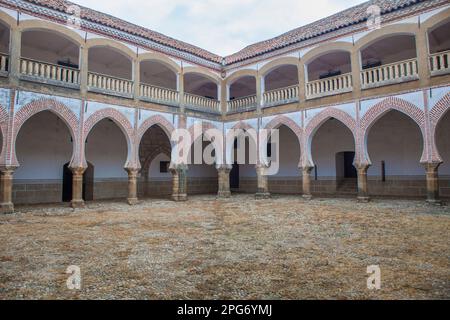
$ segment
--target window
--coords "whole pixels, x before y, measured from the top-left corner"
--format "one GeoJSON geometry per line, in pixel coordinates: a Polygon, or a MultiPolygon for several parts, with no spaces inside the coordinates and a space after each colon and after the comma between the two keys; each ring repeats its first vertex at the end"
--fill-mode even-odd
{"type": "Polygon", "coordinates": [[[169,172],[169,168],[170,162],[168,161],[161,161],[160,164],[160,173],[167,173],[169,172]]]}

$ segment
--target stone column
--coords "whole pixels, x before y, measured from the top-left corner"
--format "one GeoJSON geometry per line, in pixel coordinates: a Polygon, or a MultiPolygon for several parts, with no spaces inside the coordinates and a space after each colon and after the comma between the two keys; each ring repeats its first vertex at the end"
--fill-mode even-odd
{"type": "Polygon", "coordinates": [[[368,185],[367,172],[370,165],[366,164],[359,164],[361,165],[356,165],[357,173],[358,193],[357,197],[358,201],[363,202],[368,202],[371,200],[370,199],[368,191],[368,185]]]}
{"type": "Polygon", "coordinates": [[[256,199],[266,199],[270,198],[270,195],[268,187],[268,178],[266,174],[267,167],[263,165],[258,165],[256,166],[257,178],[257,192],[255,196],[256,199]]]}
{"type": "Polygon", "coordinates": [[[20,62],[21,52],[21,38],[22,34],[20,30],[16,27],[11,29],[10,59],[10,81],[12,85],[18,85],[19,83],[20,72],[20,68],[21,60],[20,62]]]}
{"type": "Polygon", "coordinates": [[[134,94],[134,99],[137,101],[139,101],[140,93],[140,82],[141,84],[140,77],[140,62],[138,59],[134,59],[133,62],[133,75],[134,91],[133,96],[134,94]]]}
{"type": "Polygon", "coordinates": [[[302,60],[299,60],[299,62],[297,66],[298,70],[299,91],[299,101],[302,102],[306,101],[306,86],[305,88],[306,83],[305,70],[305,65],[304,65],[302,60]]]}
{"type": "Polygon", "coordinates": [[[353,91],[355,95],[361,91],[361,68],[362,70],[360,55],[360,51],[353,48],[351,55],[351,59],[352,79],[352,83],[353,91]]]}
{"type": "Polygon", "coordinates": [[[81,95],[85,97],[87,95],[88,89],[88,55],[89,51],[87,47],[84,45],[80,47],[80,87],[81,95]]]}
{"type": "Polygon", "coordinates": [[[303,195],[302,197],[307,200],[311,200],[312,199],[311,186],[311,173],[314,167],[310,166],[307,166],[302,168],[302,179],[303,191],[303,195]]]}
{"type": "Polygon", "coordinates": [[[429,64],[429,53],[427,35],[426,30],[420,30],[416,35],[416,42],[417,54],[418,68],[419,82],[423,85],[427,85],[430,77],[429,64]]]}
{"type": "Polygon", "coordinates": [[[426,170],[427,190],[427,202],[431,204],[437,204],[437,205],[441,204],[440,198],[439,195],[439,186],[438,169],[440,165],[440,163],[425,163],[424,165],[426,170]]]}
{"type": "Polygon", "coordinates": [[[83,198],[83,175],[86,169],[86,168],[81,167],[77,167],[75,168],[70,168],[72,172],[72,199],[71,204],[72,208],[76,209],[79,208],[83,208],[85,204],[83,198]]]}
{"type": "Polygon", "coordinates": [[[126,168],[126,170],[128,174],[128,196],[127,201],[129,205],[135,205],[138,203],[137,192],[137,176],[139,169],[135,168],[126,168]]]}
{"type": "Polygon", "coordinates": [[[218,197],[221,198],[229,198],[231,197],[230,184],[230,178],[231,166],[224,165],[226,166],[220,166],[218,169],[218,197]]]}
{"type": "Polygon", "coordinates": [[[263,80],[259,74],[259,72],[256,76],[256,91],[257,109],[258,113],[260,113],[263,106],[263,80]]]}
{"type": "Polygon", "coordinates": [[[177,201],[186,201],[187,199],[187,177],[186,179],[187,166],[183,165],[177,165],[175,166],[170,168],[173,177],[172,200],[177,201]]]}
{"type": "Polygon", "coordinates": [[[184,88],[184,72],[182,71],[178,74],[177,79],[177,85],[179,94],[180,112],[184,113],[185,109],[184,88]]]}
{"type": "Polygon", "coordinates": [[[14,212],[14,205],[12,201],[13,174],[16,168],[10,167],[4,167],[6,166],[0,168],[0,213],[5,214],[9,214],[14,212]]]}

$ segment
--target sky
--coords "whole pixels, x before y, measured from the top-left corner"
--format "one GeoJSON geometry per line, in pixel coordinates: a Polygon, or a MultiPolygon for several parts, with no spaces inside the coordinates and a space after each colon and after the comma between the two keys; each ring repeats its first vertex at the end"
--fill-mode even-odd
{"type": "Polygon", "coordinates": [[[223,56],[229,55],[238,51],[251,44],[277,36],[290,30],[338,12],[365,1],[361,0],[94,0],[71,0],[76,3],[123,19],[133,23],[200,47],[216,54],[223,56]]]}

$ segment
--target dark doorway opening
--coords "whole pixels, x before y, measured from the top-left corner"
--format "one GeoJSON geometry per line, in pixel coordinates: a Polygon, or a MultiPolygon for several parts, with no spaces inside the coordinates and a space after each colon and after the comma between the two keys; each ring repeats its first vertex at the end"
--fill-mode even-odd
{"type": "MultiPolygon", "coordinates": [[[[93,201],[94,185],[94,168],[92,164],[88,162],[88,167],[83,175],[83,201],[93,201]]],[[[70,202],[72,199],[72,172],[69,167],[69,163],[65,163],[63,170],[63,197],[62,202],[70,202]]]]}
{"type": "Polygon", "coordinates": [[[357,178],[357,171],[353,164],[355,157],[355,152],[344,152],[344,178],[357,178]]]}
{"type": "Polygon", "coordinates": [[[357,171],[353,164],[355,156],[355,152],[341,152],[336,154],[336,176],[338,180],[341,179],[353,179],[357,178],[357,171]]]}
{"type": "Polygon", "coordinates": [[[239,166],[236,162],[234,165],[233,163],[232,169],[230,173],[230,188],[235,190],[238,189],[239,189],[239,166]]]}

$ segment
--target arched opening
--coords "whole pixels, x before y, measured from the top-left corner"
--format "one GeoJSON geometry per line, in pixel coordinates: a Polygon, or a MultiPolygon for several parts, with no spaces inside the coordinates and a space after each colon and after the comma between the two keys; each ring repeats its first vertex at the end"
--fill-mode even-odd
{"type": "Polygon", "coordinates": [[[298,70],[296,65],[282,65],[273,69],[264,76],[264,83],[265,91],[271,91],[289,87],[294,86],[299,84],[298,75],[298,70]]]}
{"type": "Polygon", "coordinates": [[[200,135],[193,143],[191,147],[189,156],[190,162],[187,173],[187,191],[189,195],[204,194],[218,194],[218,173],[216,167],[216,163],[215,159],[216,151],[213,144],[209,141],[204,141],[204,135],[200,135]],[[205,154],[207,158],[204,157],[205,154]]]}
{"type": "Polygon", "coordinates": [[[73,149],[73,140],[69,129],[64,121],[60,119],[57,115],[49,111],[43,111],[33,116],[24,123],[19,132],[16,139],[16,154],[20,167],[16,170],[14,175],[13,198],[14,203],[21,204],[52,203],[57,203],[62,201],[63,177],[64,165],[71,160],[73,149]]]}
{"type": "Polygon", "coordinates": [[[88,62],[89,72],[95,73],[121,79],[132,80],[132,62],[130,58],[123,53],[116,49],[110,47],[102,46],[97,46],[89,49],[89,57],[88,62]]]}
{"type": "Polygon", "coordinates": [[[402,81],[417,80],[418,74],[416,40],[414,35],[402,34],[397,34],[378,39],[361,50],[362,76],[362,84],[365,88],[370,87],[396,83],[402,81]]]}
{"type": "Polygon", "coordinates": [[[9,26],[1,21],[0,22],[0,73],[5,73],[9,72],[9,58],[10,34],[10,30],[9,26]]]}
{"type": "Polygon", "coordinates": [[[352,90],[351,59],[350,51],[334,51],[333,52],[329,52],[317,57],[307,64],[307,98],[315,98],[333,94],[348,92],[352,90]]]}
{"type": "Polygon", "coordinates": [[[312,194],[327,195],[333,194],[345,196],[355,196],[357,183],[356,176],[352,170],[355,153],[355,144],[354,137],[350,129],[337,119],[331,118],[321,125],[313,137],[311,144],[311,149],[313,161],[315,165],[313,172],[312,185],[312,194]]]}
{"type": "Polygon", "coordinates": [[[131,97],[133,93],[133,67],[131,58],[117,49],[107,46],[94,46],[89,49],[88,66],[89,71],[88,80],[88,86],[90,91],[98,92],[104,94],[109,94],[127,97],[131,97]]]}
{"type": "Polygon", "coordinates": [[[425,196],[426,192],[425,172],[424,167],[420,164],[423,148],[423,140],[421,131],[419,127],[410,117],[396,110],[392,110],[383,116],[371,127],[367,137],[367,145],[368,151],[372,164],[368,171],[368,185],[369,193],[374,196],[397,196],[414,197],[425,196]]]}
{"type": "Polygon", "coordinates": [[[112,120],[107,118],[98,122],[89,133],[85,143],[86,160],[91,163],[95,168],[94,175],[93,200],[127,198],[128,194],[127,184],[128,182],[128,176],[124,168],[127,158],[127,140],[124,134],[117,124],[112,120]]]}
{"type": "Polygon", "coordinates": [[[334,51],[322,55],[314,59],[307,64],[308,81],[313,81],[339,76],[345,74],[351,73],[351,57],[350,52],[346,51],[334,51]]]}
{"type": "Polygon", "coordinates": [[[172,175],[169,170],[171,158],[171,144],[169,138],[163,129],[158,125],[154,125],[149,128],[143,136],[139,148],[139,155],[141,166],[141,170],[140,179],[138,185],[138,194],[139,198],[154,197],[170,197],[172,190],[172,175]]]}
{"type": "Polygon", "coordinates": [[[164,64],[160,62],[153,60],[145,60],[140,63],[140,80],[142,84],[163,88],[174,90],[177,90],[177,74],[170,68],[164,64]]]}
{"type": "Polygon", "coordinates": [[[440,23],[433,28],[429,30],[428,34],[429,46],[429,53],[433,54],[450,50],[450,39],[448,36],[448,31],[450,28],[450,19],[440,23]]]}
{"type": "Polygon", "coordinates": [[[439,168],[439,173],[440,195],[445,198],[450,198],[450,138],[450,113],[448,110],[441,120],[440,120],[436,129],[436,142],[439,153],[441,155],[443,162],[439,168]]]}
{"type": "Polygon", "coordinates": [[[233,141],[233,145],[231,150],[232,154],[232,169],[230,173],[230,188],[231,192],[242,193],[256,193],[257,189],[257,176],[255,167],[257,163],[257,143],[251,135],[245,131],[239,131],[237,135],[233,141]]]}
{"type": "Polygon", "coordinates": [[[213,81],[209,78],[199,73],[190,72],[184,75],[184,92],[193,95],[218,100],[218,85],[213,81]]]}
{"type": "Polygon", "coordinates": [[[430,66],[432,75],[438,75],[444,73],[448,73],[450,70],[450,39],[448,36],[448,31],[450,27],[450,20],[445,21],[440,23],[436,26],[428,31],[428,36],[429,46],[430,62],[430,66]]]}
{"type": "Polygon", "coordinates": [[[269,144],[267,148],[267,153],[268,159],[279,164],[279,169],[277,173],[268,177],[269,187],[269,192],[272,194],[297,194],[301,192],[301,177],[299,168],[300,150],[300,145],[297,136],[290,128],[285,125],[281,125],[278,129],[279,137],[278,142],[273,139],[269,139],[269,144]]]}
{"type": "Polygon", "coordinates": [[[35,29],[23,31],[21,41],[21,72],[23,76],[28,77],[27,79],[34,80],[44,79],[47,81],[55,81],[62,84],[79,86],[79,71],[80,51],[79,44],[72,39],[60,33],[51,30],[35,29]]]}
{"type": "Polygon", "coordinates": [[[256,96],[256,78],[253,76],[244,76],[240,78],[231,83],[229,87],[229,99],[231,100],[240,99],[245,97],[256,96]]]}

